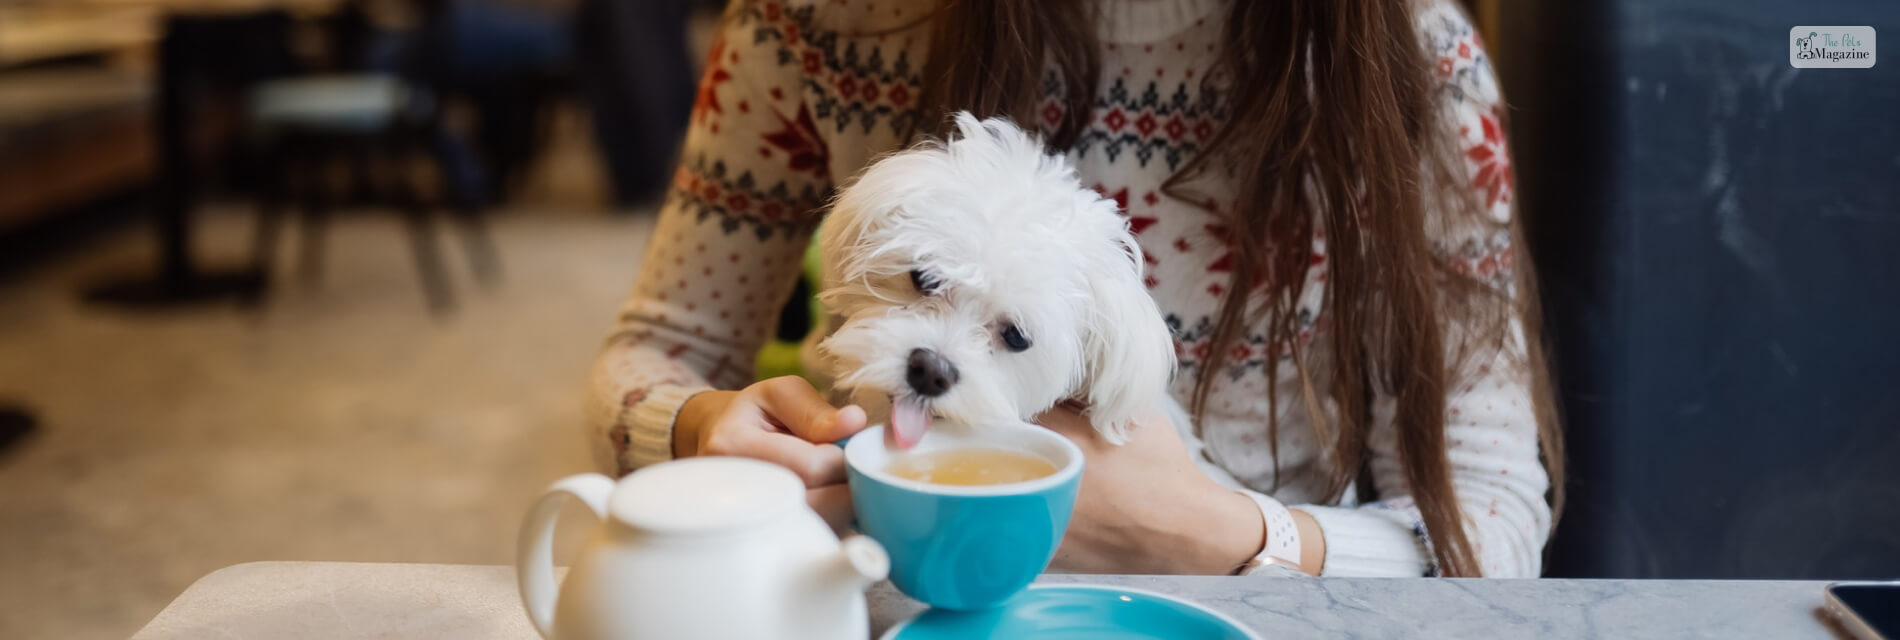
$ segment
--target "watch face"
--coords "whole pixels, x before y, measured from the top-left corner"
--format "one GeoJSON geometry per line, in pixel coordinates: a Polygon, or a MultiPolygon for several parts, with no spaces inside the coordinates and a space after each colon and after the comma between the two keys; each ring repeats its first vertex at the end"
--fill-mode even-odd
{"type": "Polygon", "coordinates": [[[1284,577],[1309,577],[1297,564],[1286,560],[1263,554],[1251,561],[1238,572],[1240,575],[1284,577]]]}

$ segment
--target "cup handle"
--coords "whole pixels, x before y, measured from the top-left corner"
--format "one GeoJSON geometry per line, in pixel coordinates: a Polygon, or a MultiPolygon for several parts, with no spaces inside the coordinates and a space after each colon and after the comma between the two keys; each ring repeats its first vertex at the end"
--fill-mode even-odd
{"type": "Polygon", "coordinates": [[[588,473],[566,477],[556,482],[535,501],[524,521],[518,539],[516,561],[518,588],[525,608],[535,628],[543,638],[553,638],[553,617],[557,593],[553,569],[553,537],[557,516],[565,499],[571,497],[586,505],[597,518],[605,520],[608,497],[614,486],[613,480],[602,474],[588,473]]]}

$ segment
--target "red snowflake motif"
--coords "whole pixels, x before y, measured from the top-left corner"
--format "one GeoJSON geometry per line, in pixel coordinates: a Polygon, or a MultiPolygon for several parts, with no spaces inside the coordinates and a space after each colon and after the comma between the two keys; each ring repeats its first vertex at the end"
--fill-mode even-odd
{"type": "Polygon", "coordinates": [[[867,80],[865,85],[861,93],[863,99],[867,102],[875,102],[880,94],[880,90],[874,82],[867,80]]]}
{"type": "Polygon", "coordinates": [[[1119,109],[1115,109],[1110,111],[1107,115],[1103,117],[1103,123],[1108,126],[1111,132],[1119,133],[1122,128],[1128,123],[1125,114],[1119,109]]]}
{"type": "Polygon", "coordinates": [[[887,97],[894,106],[904,106],[910,97],[910,89],[905,85],[899,84],[890,88],[887,93],[887,97]]]}
{"type": "Polygon", "coordinates": [[[1472,57],[1472,48],[1469,41],[1461,41],[1458,46],[1458,54],[1460,58],[1469,59],[1472,57]]]}
{"type": "Polygon", "coordinates": [[[856,77],[848,75],[840,74],[834,84],[839,95],[849,97],[855,94],[858,86],[856,77]]]}
{"type": "Polygon", "coordinates": [[[816,74],[821,68],[822,59],[819,53],[815,51],[806,51],[802,57],[802,66],[805,73],[810,74],[816,74]]]}
{"type": "Polygon", "coordinates": [[[719,85],[731,80],[732,76],[724,67],[721,53],[726,45],[724,39],[720,38],[713,43],[710,57],[711,65],[707,70],[699,86],[693,109],[694,120],[704,125],[712,114],[723,113],[723,109],[718,99],[717,90],[719,85]]]}
{"type": "Polygon", "coordinates": [[[1444,57],[1439,57],[1437,65],[1437,71],[1440,76],[1444,77],[1448,77],[1452,75],[1454,69],[1453,62],[1450,58],[1444,57]]]}
{"type": "Polygon", "coordinates": [[[1158,125],[1151,113],[1144,113],[1134,124],[1142,136],[1147,137],[1151,135],[1158,125]]]}
{"type": "MultiPolygon", "coordinates": [[[[1233,271],[1233,252],[1231,248],[1225,251],[1206,267],[1206,271],[1210,273],[1229,272],[1233,271]]],[[[1204,225],[1204,229],[1210,236],[1225,241],[1228,231],[1224,225],[1211,223],[1204,225]]]]}
{"type": "MultiPolygon", "coordinates": [[[[1103,197],[1111,199],[1115,202],[1119,213],[1128,217],[1130,229],[1133,234],[1139,235],[1156,223],[1158,219],[1151,216],[1134,216],[1129,207],[1129,192],[1126,186],[1110,193],[1105,186],[1098,184],[1092,187],[1103,197]]],[[[1145,260],[1152,264],[1156,262],[1152,258],[1144,255],[1145,260]]]]}
{"type": "Polygon", "coordinates": [[[794,121],[780,116],[781,130],[764,135],[765,141],[788,155],[788,167],[797,171],[808,171],[818,176],[827,175],[828,151],[818,132],[808,109],[801,104],[794,121]]]}
{"type": "Polygon", "coordinates": [[[1169,120],[1169,121],[1164,127],[1164,131],[1170,139],[1178,140],[1183,139],[1187,131],[1187,127],[1183,119],[1177,115],[1169,120]]]}
{"type": "Polygon", "coordinates": [[[1103,197],[1113,200],[1116,204],[1119,212],[1126,213],[1128,210],[1128,198],[1129,194],[1128,189],[1124,187],[1114,192],[1109,192],[1105,186],[1098,183],[1091,188],[1103,197]]]}
{"type": "Polygon", "coordinates": [[[1061,104],[1053,99],[1046,102],[1041,114],[1047,125],[1051,127],[1057,127],[1061,122],[1064,115],[1065,111],[1061,104]]]}
{"type": "Polygon", "coordinates": [[[1467,158],[1476,165],[1473,186],[1484,193],[1487,208],[1494,207],[1501,202],[1509,202],[1514,184],[1513,172],[1505,147],[1505,142],[1500,124],[1492,114],[1481,114],[1480,119],[1484,136],[1483,140],[1466,151],[1467,158]]]}

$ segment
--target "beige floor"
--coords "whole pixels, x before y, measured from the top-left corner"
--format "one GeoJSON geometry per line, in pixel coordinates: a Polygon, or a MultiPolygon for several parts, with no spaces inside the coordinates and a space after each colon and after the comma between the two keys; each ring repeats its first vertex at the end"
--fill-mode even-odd
{"type": "MultiPolygon", "coordinates": [[[[581,390],[589,361],[637,264],[652,215],[607,216],[590,202],[591,157],[569,150],[550,162],[527,200],[496,220],[506,280],[490,292],[473,288],[459,251],[450,253],[461,296],[459,314],[443,321],[427,317],[399,225],[389,216],[361,215],[343,219],[333,231],[328,274],[317,288],[288,286],[260,313],[213,306],[160,314],[131,314],[82,306],[74,292],[95,275],[148,260],[149,239],[136,228],[0,289],[0,401],[26,402],[42,419],[37,437],[0,458],[0,638],[110,638],[130,635],[200,575],[227,565],[256,560],[335,560],[505,564],[510,562],[518,517],[546,482],[593,465],[579,428],[581,390]]],[[[208,216],[201,254],[214,259],[240,256],[250,222],[234,210],[208,216]]]]}

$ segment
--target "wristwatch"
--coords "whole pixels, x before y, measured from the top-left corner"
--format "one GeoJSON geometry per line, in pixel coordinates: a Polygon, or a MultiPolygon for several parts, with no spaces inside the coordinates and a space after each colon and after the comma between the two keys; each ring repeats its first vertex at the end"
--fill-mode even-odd
{"type": "Polygon", "coordinates": [[[1302,545],[1298,527],[1289,509],[1278,500],[1257,492],[1241,491],[1255,501],[1264,519],[1266,540],[1262,550],[1255,556],[1244,563],[1235,571],[1235,575],[1253,575],[1272,574],[1298,576],[1307,576],[1300,563],[1302,545]]]}

